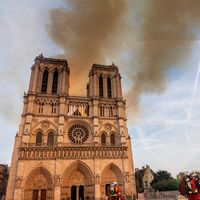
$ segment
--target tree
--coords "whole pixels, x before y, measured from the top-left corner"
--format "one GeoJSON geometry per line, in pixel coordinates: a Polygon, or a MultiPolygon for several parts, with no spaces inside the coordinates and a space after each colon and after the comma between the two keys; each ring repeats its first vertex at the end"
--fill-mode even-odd
{"type": "Polygon", "coordinates": [[[177,180],[173,179],[166,179],[168,180],[163,180],[159,181],[153,185],[153,189],[156,191],[173,191],[178,189],[179,183],[177,180]]]}
{"type": "Polygon", "coordinates": [[[154,179],[151,184],[151,185],[154,190],[162,191],[177,190],[179,184],[177,180],[173,179],[173,178],[169,172],[165,170],[160,170],[154,174],[154,179]]]}
{"type": "Polygon", "coordinates": [[[172,174],[165,170],[160,170],[154,174],[154,180],[152,181],[152,185],[160,181],[165,180],[173,179],[171,175],[172,174]]]}

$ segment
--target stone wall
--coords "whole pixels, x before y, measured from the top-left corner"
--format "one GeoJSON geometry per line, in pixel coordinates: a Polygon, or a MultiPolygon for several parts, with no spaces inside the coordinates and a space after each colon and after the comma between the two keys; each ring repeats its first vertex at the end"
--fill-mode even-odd
{"type": "Polygon", "coordinates": [[[162,192],[155,192],[139,193],[138,196],[138,200],[187,200],[187,198],[181,195],[180,194],[178,191],[166,191],[162,192]]]}

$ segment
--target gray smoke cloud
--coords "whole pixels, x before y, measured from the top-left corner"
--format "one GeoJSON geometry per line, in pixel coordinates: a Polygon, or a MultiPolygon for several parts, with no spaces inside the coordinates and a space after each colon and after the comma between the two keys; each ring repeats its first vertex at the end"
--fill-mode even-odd
{"type": "MultiPolygon", "coordinates": [[[[51,37],[64,51],[64,55],[70,62],[72,66],[72,71],[75,75],[70,89],[75,93],[83,87],[79,80],[84,78],[83,74],[87,74],[89,69],[93,63],[104,63],[107,57],[119,55],[124,51],[129,52],[129,63],[124,65],[133,84],[126,95],[129,106],[138,112],[138,105],[141,94],[155,92],[162,92],[165,88],[166,76],[169,70],[179,66],[183,66],[183,62],[189,57],[193,46],[199,38],[198,32],[200,29],[199,20],[200,22],[200,0],[194,0],[132,0],[127,1],[123,0],[75,0],[77,1],[66,0],[67,7],[50,11],[50,23],[48,27],[48,32],[51,37]]],[[[84,79],[84,86],[86,79],[84,79]]]]}
{"type": "Polygon", "coordinates": [[[70,0],[66,2],[68,7],[65,10],[64,8],[53,10],[50,13],[51,24],[48,27],[49,34],[56,43],[60,45],[63,49],[64,53],[63,57],[67,58],[72,66],[71,69],[72,73],[72,77],[71,90],[73,94],[80,94],[80,88],[83,88],[83,85],[86,86],[87,76],[89,69],[93,63],[104,63],[105,60],[108,54],[112,55],[119,50],[122,33],[126,30],[123,18],[125,10],[126,5],[124,0],[100,0],[95,1],[87,0],[78,0],[76,1],[70,0]]]}

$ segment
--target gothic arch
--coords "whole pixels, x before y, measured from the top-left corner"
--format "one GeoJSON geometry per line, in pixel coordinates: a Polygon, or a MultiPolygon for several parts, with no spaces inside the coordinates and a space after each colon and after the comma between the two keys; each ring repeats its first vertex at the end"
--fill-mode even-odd
{"type": "Polygon", "coordinates": [[[107,133],[104,131],[100,133],[101,141],[101,145],[106,145],[108,141],[107,140],[107,133]]]}
{"type": "Polygon", "coordinates": [[[41,88],[41,93],[46,93],[47,92],[48,82],[49,76],[49,72],[48,68],[45,68],[42,73],[42,77],[41,88]]]}
{"type": "Polygon", "coordinates": [[[55,144],[56,140],[56,136],[55,132],[50,130],[49,132],[48,130],[47,139],[47,145],[49,146],[53,146],[55,144]]]}
{"type": "Polygon", "coordinates": [[[40,131],[39,130],[36,134],[35,141],[35,145],[37,146],[41,146],[43,142],[43,136],[44,136],[42,132],[40,131]]]}
{"type": "Polygon", "coordinates": [[[62,178],[62,185],[71,184],[70,182],[70,178],[72,174],[75,171],[79,171],[82,175],[83,173],[84,179],[84,185],[93,185],[94,183],[94,176],[91,170],[86,164],[79,160],[77,161],[76,161],[69,165],[64,172],[62,178]]]}
{"type": "Polygon", "coordinates": [[[53,180],[51,175],[49,171],[45,168],[41,166],[39,167],[38,167],[30,172],[26,179],[25,184],[25,188],[28,189],[35,189],[44,187],[44,186],[48,188],[52,188],[53,186],[53,180]]]}
{"type": "Polygon", "coordinates": [[[108,179],[109,181],[109,183],[115,181],[122,184],[124,183],[124,177],[121,170],[116,164],[112,163],[111,163],[107,165],[102,172],[101,177],[101,184],[105,184],[108,183],[108,179]]]}
{"type": "Polygon", "coordinates": [[[109,194],[106,194],[110,192],[107,192],[108,187],[109,187],[112,182],[117,182],[119,186],[120,185],[121,190],[122,194],[124,190],[124,177],[121,170],[116,164],[112,163],[111,163],[107,165],[102,172],[101,176],[101,180],[100,185],[101,183],[101,196],[104,197],[109,194]]]}
{"type": "Polygon", "coordinates": [[[116,135],[113,131],[110,135],[110,144],[113,146],[117,145],[116,144],[116,135]]]}
{"type": "Polygon", "coordinates": [[[73,120],[67,124],[66,129],[68,130],[72,125],[76,124],[80,124],[85,125],[90,131],[92,127],[92,124],[87,121],[81,120],[73,120]]]}
{"type": "Polygon", "coordinates": [[[47,131],[49,132],[50,130],[56,133],[57,128],[55,124],[55,123],[52,122],[48,120],[43,120],[38,122],[33,126],[32,131],[34,135],[35,132],[35,135],[37,130],[42,130],[45,135],[46,130],[47,131]]]}
{"type": "Polygon", "coordinates": [[[103,76],[101,74],[99,77],[99,97],[102,98],[103,98],[104,88],[103,80],[103,76]]]}
{"type": "Polygon", "coordinates": [[[107,96],[108,98],[112,98],[112,89],[111,78],[109,75],[107,78],[107,96]]]}
{"type": "Polygon", "coordinates": [[[54,184],[53,183],[53,179],[50,173],[47,169],[42,166],[40,166],[30,172],[26,179],[24,185],[25,183],[24,189],[25,187],[24,194],[24,200],[28,200],[32,199],[35,194],[37,197],[42,190],[44,195],[45,192],[45,196],[48,196],[47,200],[52,200],[53,198],[53,188],[54,184]]]}
{"type": "Polygon", "coordinates": [[[59,78],[59,73],[57,69],[56,67],[53,73],[52,88],[52,94],[57,94],[58,90],[59,78]]]}
{"type": "Polygon", "coordinates": [[[61,180],[61,199],[66,197],[70,198],[72,194],[72,189],[75,188],[78,190],[82,187],[84,191],[84,199],[87,197],[91,198],[89,199],[94,199],[95,187],[94,188],[95,184],[94,176],[90,168],[84,163],[79,160],[78,160],[69,165],[64,172],[62,177],[61,180]]]}
{"type": "Polygon", "coordinates": [[[100,127],[100,129],[99,127],[100,132],[105,131],[108,133],[112,131],[117,132],[117,128],[114,124],[106,122],[107,123],[103,123],[100,127]]]}

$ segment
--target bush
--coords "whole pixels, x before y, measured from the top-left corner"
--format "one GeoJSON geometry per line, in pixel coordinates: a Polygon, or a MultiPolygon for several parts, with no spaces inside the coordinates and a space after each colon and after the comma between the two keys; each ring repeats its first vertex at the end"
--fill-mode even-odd
{"type": "Polygon", "coordinates": [[[179,182],[177,180],[173,179],[167,179],[169,180],[164,180],[158,181],[158,182],[153,184],[152,186],[155,191],[171,191],[178,190],[179,184],[179,182]]]}

